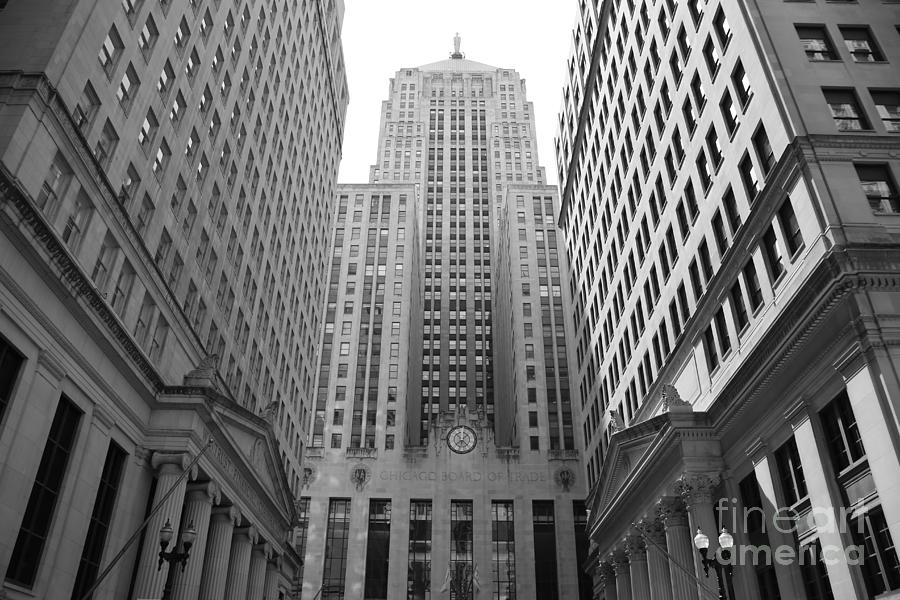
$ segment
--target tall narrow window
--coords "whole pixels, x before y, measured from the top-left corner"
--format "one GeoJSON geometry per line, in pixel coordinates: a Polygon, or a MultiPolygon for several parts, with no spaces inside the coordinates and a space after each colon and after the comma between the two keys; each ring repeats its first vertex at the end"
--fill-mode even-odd
{"type": "Polygon", "coordinates": [[[763,252],[770,279],[773,283],[777,282],[785,270],[783,254],[775,233],[774,228],[770,225],[763,236],[762,241],[763,252]]]}
{"type": "Polygon", "coordinates": [[[514,513],[512,501],[492,501],[492,569],[493,579],[492,600],[516,600],[515,546],[514,531],[514,513]]]}
{"type": "Polygon", "coordinates": [[[431,584],[430,580],[431,568],[432,520],[432,501],[420,500],[412,500],[410,506],[409,538],[408,553],[407,600],[431,600],[431,584]]]}
{"type": "Polygon", "coordinates": [[[459,600],[471,598],[473,594],[473,569],[474,565],[473,544],[473,501],[453,500],[451,504],[451,534],[450,557],[450,600],[459,600]]]}
{"type": "Polygon", "coordinates": [[[578,572],[578,583],[579,593],[578,600],[593,600],[593,584],[591,576],[586,572],[583,566],[587,560],[589,548],[589,537],[587,532],[588,522],[588,517],[585,502],[581,500],[575,500],[573,503],[573,509],[577,566],[578,572]]]}
{"type": "Polygon", "coordinates": [[[807,490],[804,473],[795,439],[791,437],[786,443],[776,450],[775,458],[785,502],[789,505],[793,505],[807,496],[807,490]]]}
{"type": "Polygon", "coordinates": [[[387,592],[390,539],[391,513],[391,500],[372,500],[369,504],[368,537],[367,542],[365,580],[365,600],[387,600],[388,596],[387,592]]]}
{"type": "Polygon", "coordinates": [[[866,454],[856,420],[845,390],[843,391],[821,411],[820,416],[826,438],[826,442],[831,456],[833,467],[838,475],[850,467],[855,465],[865,458],[866,454]]]}
{"type": "Polygon", "coordinates": [[[20,367],[23,361],[22,357],[4,338],[0,337],[0,425],[2,423],[5,411],[10,402],[13,388],[16,382],[20,367]]]}
{"type": "Polygon", "coordinates": [[[534,563],[536,583],[536,597],[542,600],[558,600],[559,596],[558,592],[555,527],[554,501],[540,501],[536,500],[532,502],[534,543],[534,563]]]}
{"type": "Polygon", "coordinates": [[[99,570],[114,510],[127,453],[114,442],[110,442],[104,464],[98,489],[72,594],[72,600],[80,600],[94,583],[99,570]]]}
{"type": "Polygon", "coordinates": [[[761,287],[756,270],[755,264],[751,258],[744,267],[743,273],[751,309],[754,312],[762,305],[763,299],[761,287]]]}
{"type": "Polygon", "coordinates": [[[77,431],[82,413],[73,402],[63,395],[59,401],[50,429],[6,574],[7,581],[30,588],[34,584],[43,551],[67,469],[69,457],[75,443],[77,431]]]}
{"type": "Polygon", "coordinates": [[[784,234],[789,256],[793,256],[804,244],[802,233],[791,202],[790,197],[784,201],[778,212],[778,220],[784,234]]]}
{"type": "Polygon", "coordinates": [[[863,548],[862,566],[864,578],[869,596],[873,598],[885,591],[900,589],[900,560],[881,506],[870,509],[852,521],[850,528],[854,539],[854,543],[863,548]]]}
{"type": "Polygon", "coordinates": [[[326,533],[326,541],[321,592],[321,600],[343,600],[344,596],[346,563],[349,534],[350,512],[350,499],[331,499],[329,503],[329,509],[326,533]]]}
{"type": "Polygon", "coordinates": [[[299,580],[303,581],[304,564],[306,560],[306,555],[307,535],[309,523],[309,517],[310,497],[301,497],[297,502],[297,523],[299,532],[294,539],[294,547],[301,560],[299,567],[299,580]]]}

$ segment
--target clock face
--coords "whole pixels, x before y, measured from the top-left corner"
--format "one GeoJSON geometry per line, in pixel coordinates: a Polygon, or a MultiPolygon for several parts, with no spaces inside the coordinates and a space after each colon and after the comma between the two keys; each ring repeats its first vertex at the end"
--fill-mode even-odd
{"type": "Polygon", "coordinates": [[[450,430],[447,437],[447,442],[450,449],[454,452],[460,454],[468,453],[474,449],[477,441],[475,431],[469,427],[465,426],[457,426],[450,430]]]}

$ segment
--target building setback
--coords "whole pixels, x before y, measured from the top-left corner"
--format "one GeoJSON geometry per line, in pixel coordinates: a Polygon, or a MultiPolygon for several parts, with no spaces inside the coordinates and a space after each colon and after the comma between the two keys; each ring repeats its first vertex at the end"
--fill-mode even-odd
{"type": "Polygon", "coordinates": [[[569,395],[565,315],[569,301],[561,282],[563,263],[557,237],[558,196],[539,166],[525,82],[515,72],[464,59],[457,38],[455,52],[445,61],[397,71],[383,105],[377,163],[371,167],[369,184],[338,185],[337,211],[316,404],[306,460],[301,515],[307,533],[297,541],[305,559],[303,598],[472,598],[472,591],[489,598],[590,598],[592,588],[577,566],[587,555],[580,443],[569,395]]]}
{"type": "Polygon", "coordinates": [[[894,544],[900,537],[900,504],[890,500],[900,488],[898,347],[898,192],[900,44],[895,4],[876,2],[778,2],[747,0],[582,2],[574,33],[557,143],[562,202],[560,218],[570,269],[567,285],[573,297],[573,391],[585,440],[595,597],[654,599],[657,589],[677,600],[699,597],[693,573],[714,589],[716,574],[705,580],[692,539],[700,528],[715,551],[722,526],[733,534],[738,560],[732,584],[737,598],[872,598],[900,590],[900,566],[894,544]],[[760,564],[748,564],[747,551],[764,553],[760,564]],[[793,553],[795,559],[775,561],[773,552],[793,553]],[[862,565],[852,562],[854,550],[865,556],[862,565]]]}
{"type": "Polygon", "coordinates": [[[132,545],[92,598],[160,598],[168,579],[174,598],[282,598],[292,593],[302,563],[292,544],[306,432],[310,415],[333,218],[333,202],[347,96],[340,35],[344,4],[330,0],[39,0],[23,2],[0,2],[0,457],[0,597],[80,598],[166,492],[173,489],[137,544],[132,545]],[[157,568],[160,529],[168,521],[176,537],[191,524],[197,534],[186,569],[157,568]]]}

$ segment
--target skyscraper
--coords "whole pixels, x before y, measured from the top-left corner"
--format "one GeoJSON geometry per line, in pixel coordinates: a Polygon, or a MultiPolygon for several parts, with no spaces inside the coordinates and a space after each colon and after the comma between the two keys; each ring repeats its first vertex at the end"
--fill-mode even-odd
{"type": "Polygon", "coordinates": [[[80,598],[158,504],[138,544],[131,544],[93,598],[159,598],[167,584],[176,598],[255,598],[276,599],[292,590],[301,562],[288,538],[296,522],[295,503],[311,406],[333,218],[333,202],[347,97],[340,36],[343,8],[341,0],[13,0],[0,4],[0,378],[0,567],[3,597],[80,598]],[[172,528],[171,550],[180,549],[179,536],[191,528],[197,533],[185,570],[156,562],[165,524],[172,528]]]}
{"type": "Polygon", "coordinates": [[[587,552],[579,446],[569,394],[564,292],[556,230],[558,207],[556,187],[545,185],[524,81],[516,72],[465,59],[458,37],[449,59],[396,72],[382,108],[377,160],[367,184],[340,185],[315,411],[304,473],[303,522],[308,526],[298,545],[304,556],[304,598],[436,598],[448,591],[451,598],[491,597],[497,599],[590,597],[590,582],[578,577],[578,557],[587,552]]]}
{"type": "Polygon", "coordinates": [[[595,590],[601,598],[650,598],[650,590],[668,589],[675,599],[698,598],[697,577],[715,587],[718,569],[706,581],[692,539],[700,529],[711,553],[732,542],[739,557],[732,584],[738,598],[869,598],[900,589],[900,566],[894,544],[900,537],[900,505],[890,499],[900,482],[896,337],[898,240],[897,162],[900,46],[896,5],[879,2],[792,2],[737,0],[580,2],[557,145],[562,192],[561,222],[571,271],[568,286],[574,299],[574,388],[586,444],[595,590]]]}

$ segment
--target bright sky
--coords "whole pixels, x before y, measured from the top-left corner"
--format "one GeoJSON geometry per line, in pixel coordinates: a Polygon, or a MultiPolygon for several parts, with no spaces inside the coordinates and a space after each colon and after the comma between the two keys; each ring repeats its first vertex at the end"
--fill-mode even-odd
{"type": "Polygon", "coordinates": [[[546,171],[548,183],[554,184],[557,180],[553,145],[557,114],[560,105],[572,30],[578,7],[574,0],[345,0],[345,15],[342,32],[343,49],[347,67],[350,99],[345,129],[343,155],[339,176],[340,183],[367,183],[370,165],[376,160],[381,102],[388,97],[388,81],[398,70],[446,59],[453,50],[453,36],[458,31],[462,39],[461,50],[469,59],[500,68],[516,69],[526,81],[527,98],[534,104],[539,158],[546,171]]]}

